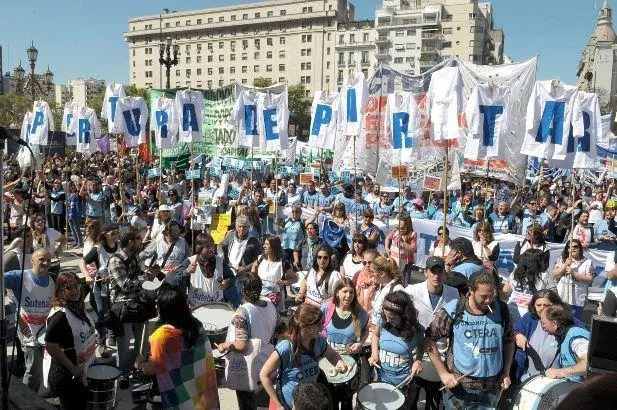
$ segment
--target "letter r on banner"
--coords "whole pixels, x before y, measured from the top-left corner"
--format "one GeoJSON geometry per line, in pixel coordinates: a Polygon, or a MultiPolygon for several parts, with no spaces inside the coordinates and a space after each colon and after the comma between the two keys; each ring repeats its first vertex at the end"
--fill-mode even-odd
{"type": "Polygon", "coordinates": [[[168,136],[167,132],[168,128],[167,126],[168,122],[168,114],[167,112],[162,110],[158,110],[155,114],[157,125],[160,131],[160,138],[167,138],[168,136]]]}
{"type": "Polygon", "coordinates": [[[479,110],[483,115],[483,145],[486,147],[491,147],[494,145],[495,133],[495,126],[497,115],[503,114],[503,106],[496,106],[480,105],[479,110]]]}
{"type": "Polygon", "coordinates": [[[90,130],[91,128],[90,123],[91,122],[86,119],[79,119],[78,128],[78,140],[80,144],[89,144],[90,142],[90,130]]]}
{"type": "Polygon", "coordinates": [[[313,122],[313,126],[311,130],[311,135],[318,136],[321,128],[324,125],[328,125],[332,119],[332,107],[327,105],[318,104],[315,111],[315,117],[313,122]]]}
{"type": "Polygon", "coordinates": [[[275,129],[278,125],[276,120],[277,112],[276,108],[267,109],[263,110],[265,131],[267,140],[279,140],[279,133],[275,132],[275,129]]]}

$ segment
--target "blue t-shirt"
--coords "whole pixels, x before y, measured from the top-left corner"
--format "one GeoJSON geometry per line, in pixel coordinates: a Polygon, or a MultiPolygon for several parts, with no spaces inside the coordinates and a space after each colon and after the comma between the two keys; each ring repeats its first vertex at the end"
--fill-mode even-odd
{"type": "Polygon", "coordinates": [[[304,237],[304,230],[303,226],[304,222],[301,220],[297,220],[295,221],[289,218],[285,221],[283,238],[282,249],[295,249],[299,243],[304,237]]]}
{"type": "Polygon", "coordinates": [[[318,361],[324,354],[327,348],[327,340],[319,335],[315,340],[312,355],[301,354],[298,368],[293,362],[293,348],[292,343],[288,340],[283,340],[277,343],[275,350],[279,355],[281,362],[281,370],[279,374],[279,396],[283,405],[290,409],[293,405],[293,393],[300,384],[307,383],[316,384],[319,371],[318,361]]]}
{"type": "MultiPolygon", "coordinates": [[[[12,290],[15,297],[18,302],[21,297],[21,270],[14,270],[5,273],[4,276],[5,285],[6,289],[12,290]]],[[[32,270],[29,269],[24,271],[24,275],[30,275],[35,284],[46,288],[49,284],[50,276],[46,274],[42,276],[39,276],[33,273],[32,270]]]]}
{"type": "Polygon", "coordinates": [[[380,202],[376,202],[373,206],[373,211],[375,215],[383,215],[392,216],[394,212],[394,206],[392,205],[388,205],[382,206],[380,202]]]}
{"type": "Polygon", "coordinates": [[[319,192],[315,191],[311,194],[308,190],[303,193],[302,198],[302,202],[307,205],[310,206],[315,206],[317,203],[318,197],[318,193],[319,192]]]}
{"type": "MultiPolygon", "coordinates": [[[[340,350],[344,349],[357,341],[353,320],[351,316],[346,320],[339,319],[335,310],[332,318],[326,326],[327,336],[327,341],[332,348],[340,350]],[[346,327],[336,327],[342,323],[346,323],[346,327]]],[[[363,333],[368,323],[368,313],[362,308],[359,316],[360,334],[363,333]]],[[[329,300],[323,304],[321,308],[322,313],[325,317],[330,301],[329,300]]]]}
{"type": "Polygon", "coordinates": [[[412,366],[414,359],[414,350],[424,335],[424,329],[420,326],[418,333],[409,341],[405,341],[402,337],[395,335],[384,328],[380,326],[379,349],[380,368],[377,368],[378,381],[388,383],[394,385],[398,385],[410,375],[412,366]]]}
{"type": "Polygon", "coordinates": [[[87,209],[86,207],[87,216],[95,218],[100,218],[103,214],[103,206],[105,198],[102,193],[89,193],[87,200],[87,209]]]}
{"type": "Polygon", "coordinates": [[[331,193],[330,194],[326,196],[321,193],[318,194],[317,203],[318,207],[326,208],[330,206],[334,201],[335,200],[335,196],[331,193]]]}
{"type": "Polygon", "coordinates": [[[337,198],[340,203],[342,203],[345,207],[346,214],[349,215],[351,214],[355,203],[356,202],[354,197],[349,198],[345,197],[345,195],[341,193],[337,198]]]}

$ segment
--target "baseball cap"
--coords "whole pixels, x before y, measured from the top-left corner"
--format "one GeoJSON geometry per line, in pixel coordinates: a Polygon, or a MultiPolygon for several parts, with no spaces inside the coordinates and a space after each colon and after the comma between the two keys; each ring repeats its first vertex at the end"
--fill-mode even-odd
{"type": "Polygon", "coordinates": [[[445,264],[444,259],[440,257],[432,256],[427,259],[426,264],[426,268],[429,270],[436,266],[438,266],[442,268],[445,268],[445,264]]]}

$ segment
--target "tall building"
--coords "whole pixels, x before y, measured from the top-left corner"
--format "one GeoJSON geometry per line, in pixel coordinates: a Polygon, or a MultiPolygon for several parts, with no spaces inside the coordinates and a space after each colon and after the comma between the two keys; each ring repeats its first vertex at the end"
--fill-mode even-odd
{"type": "Polygon", "coordinates": [[[303,83],[309,95],[317,90],[334,88],[334,61],[337,27],[354,19],[354,6],[346,0],[268,0],[263,2],[182,12],[171,12],[166,9],[164,14],[133,18],[128,21],[128,30],[124,35],[129,47],[129,82],[139,87],[162,88],[165,84],[165,71],[159,63],[159,44],[169,36],[179,47],[179,63],[170,70],[170,87],[184,87],[189,85],[203,89],[215,88],[232,83],[252,84],[254,79],[260,77],[270,78],[273,82],[286,81],[290,84],[303,83]]]}
{"type": "MultiPolygon", "coordinates": [[[[20,92],[29,98],[31,94],[30,88],[26,85],[27,78],[21,81],[21,84],[10,72],[6,72],[2,77],[2,86],[3,88],[2,93],[7,94],[20,92]]],[[[55,87],[52,83],[51,91],[47,94],[41,93],[39,89],[35,88],[36,99],[42,98],[49,102],[54,102],[54,91],[55,87]]],[[[45,74],[34,74],[40,85],[45,82],[45,74]]],[[[26,77],[30,76],[26,73],[26,77]]]]}
{"type": "Polygon", "coordinates": [[[68,81],[67,85],[61,85],[59,84],[55,86],[55,102],[59,105],[63,105],[67,102],[72,101],[76,102],[79,106],[89,106],[89,104],[96,95],[105,90],[106,85],[104,80],[100,80],[92,78],[77,78],[68,81]]]}
{"type": "Polygon", "coordinates": [[[577,85],[583,90],[589,91],[597,93],[601,106],[605,106],[609,101],[617,98],[617,36],[612,25],[612,10],[609,4],[608,0],[605,0],[599,12],[598,21],[587,46],[584,50],[579,64],[579,68],[577,73],[578,79],[577,85]]]}
{"type": "Polygon", "coordinates": [[[376,32],[374,28],[374,21],[369,20],[341,23],[337,26],[336,42],[335,49],[336,53],[333,57],[336,76],[336,87],[341,86],[345,76],[361,71],[362,71],[368,79],[374,72],[376,67],[375,54],[375,46],[376,32]]]}
{"type": "Polygon", "coordinates": [[[379,62],[384,62],[397,70],[410,75],[417,75],[429,69],[446,58],[453,56],[479,64],[498,64],[503,63],[504,31],[494,29],[492,7],[490,3],[480,3],[476,0],[383,0],[383,5],[375,12],[375,27],[377,32],[376,45],[376,57],[379,62]]]}

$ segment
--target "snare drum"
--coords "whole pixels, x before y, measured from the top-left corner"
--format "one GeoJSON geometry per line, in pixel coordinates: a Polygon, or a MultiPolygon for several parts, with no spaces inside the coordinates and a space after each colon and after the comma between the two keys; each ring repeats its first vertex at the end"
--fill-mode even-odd
{"type": "Polygon", "coordinates": [[[392,390],[395,386],[387,383],[379,382],[374,382],[363,386],[358,392],[357,397],[357,401],[358,409],[369,410],[399,410],[404,408],[405,402],[405,397],[399,388],[392,390]]]}
{"type": "Polygon", "coordinates": [[[219,344],[225,342],[227,334],[227,330],[233,318],[234,312],[232,305],[222,302],[211,302],[192,309],[192,315],[203,324],[203,325],[214,350],[216,348],[214,344],[219,344]]]}
{"type": "Polygon", "coordinates": [[[108,364],[95,364],[90,366],[87,370],[88,404],[88,409],[114,409],[116,405],[117,387],[117,382],[121,374],[120,370],[116,367],[108,364]]]}
{"type": "Polygon", "coordinates": [[[349,370],[345,373],[337,373],[335,367],[325,358],[319,359],[319,368],[324,373],[330,388],[334,396],[339,397],[347,397],[353,395],[357,390],[359,386],[359,377],[358,366],[354,358],[348,355],[341,355],[341,359],[347,364],[349,370]]]}
{"type": "Polygon", "coordinates": [[[556,407],[575,387],[576,383],[563,379],[552,379],[541,375],[537,375],[527,380],[522,386],[515,399],[513,409],[527,410],[546,409],[551,409],[556,407]]]}
{"type": "Polygon", "coordinates": [[[163,282],[162,282],[157,279],[153,280],[155,281],[145,281],[142,283],[142,287],[144,290],[147,296],[154,299],[157,295],[158,291],[161,286],[163,282]]]}

